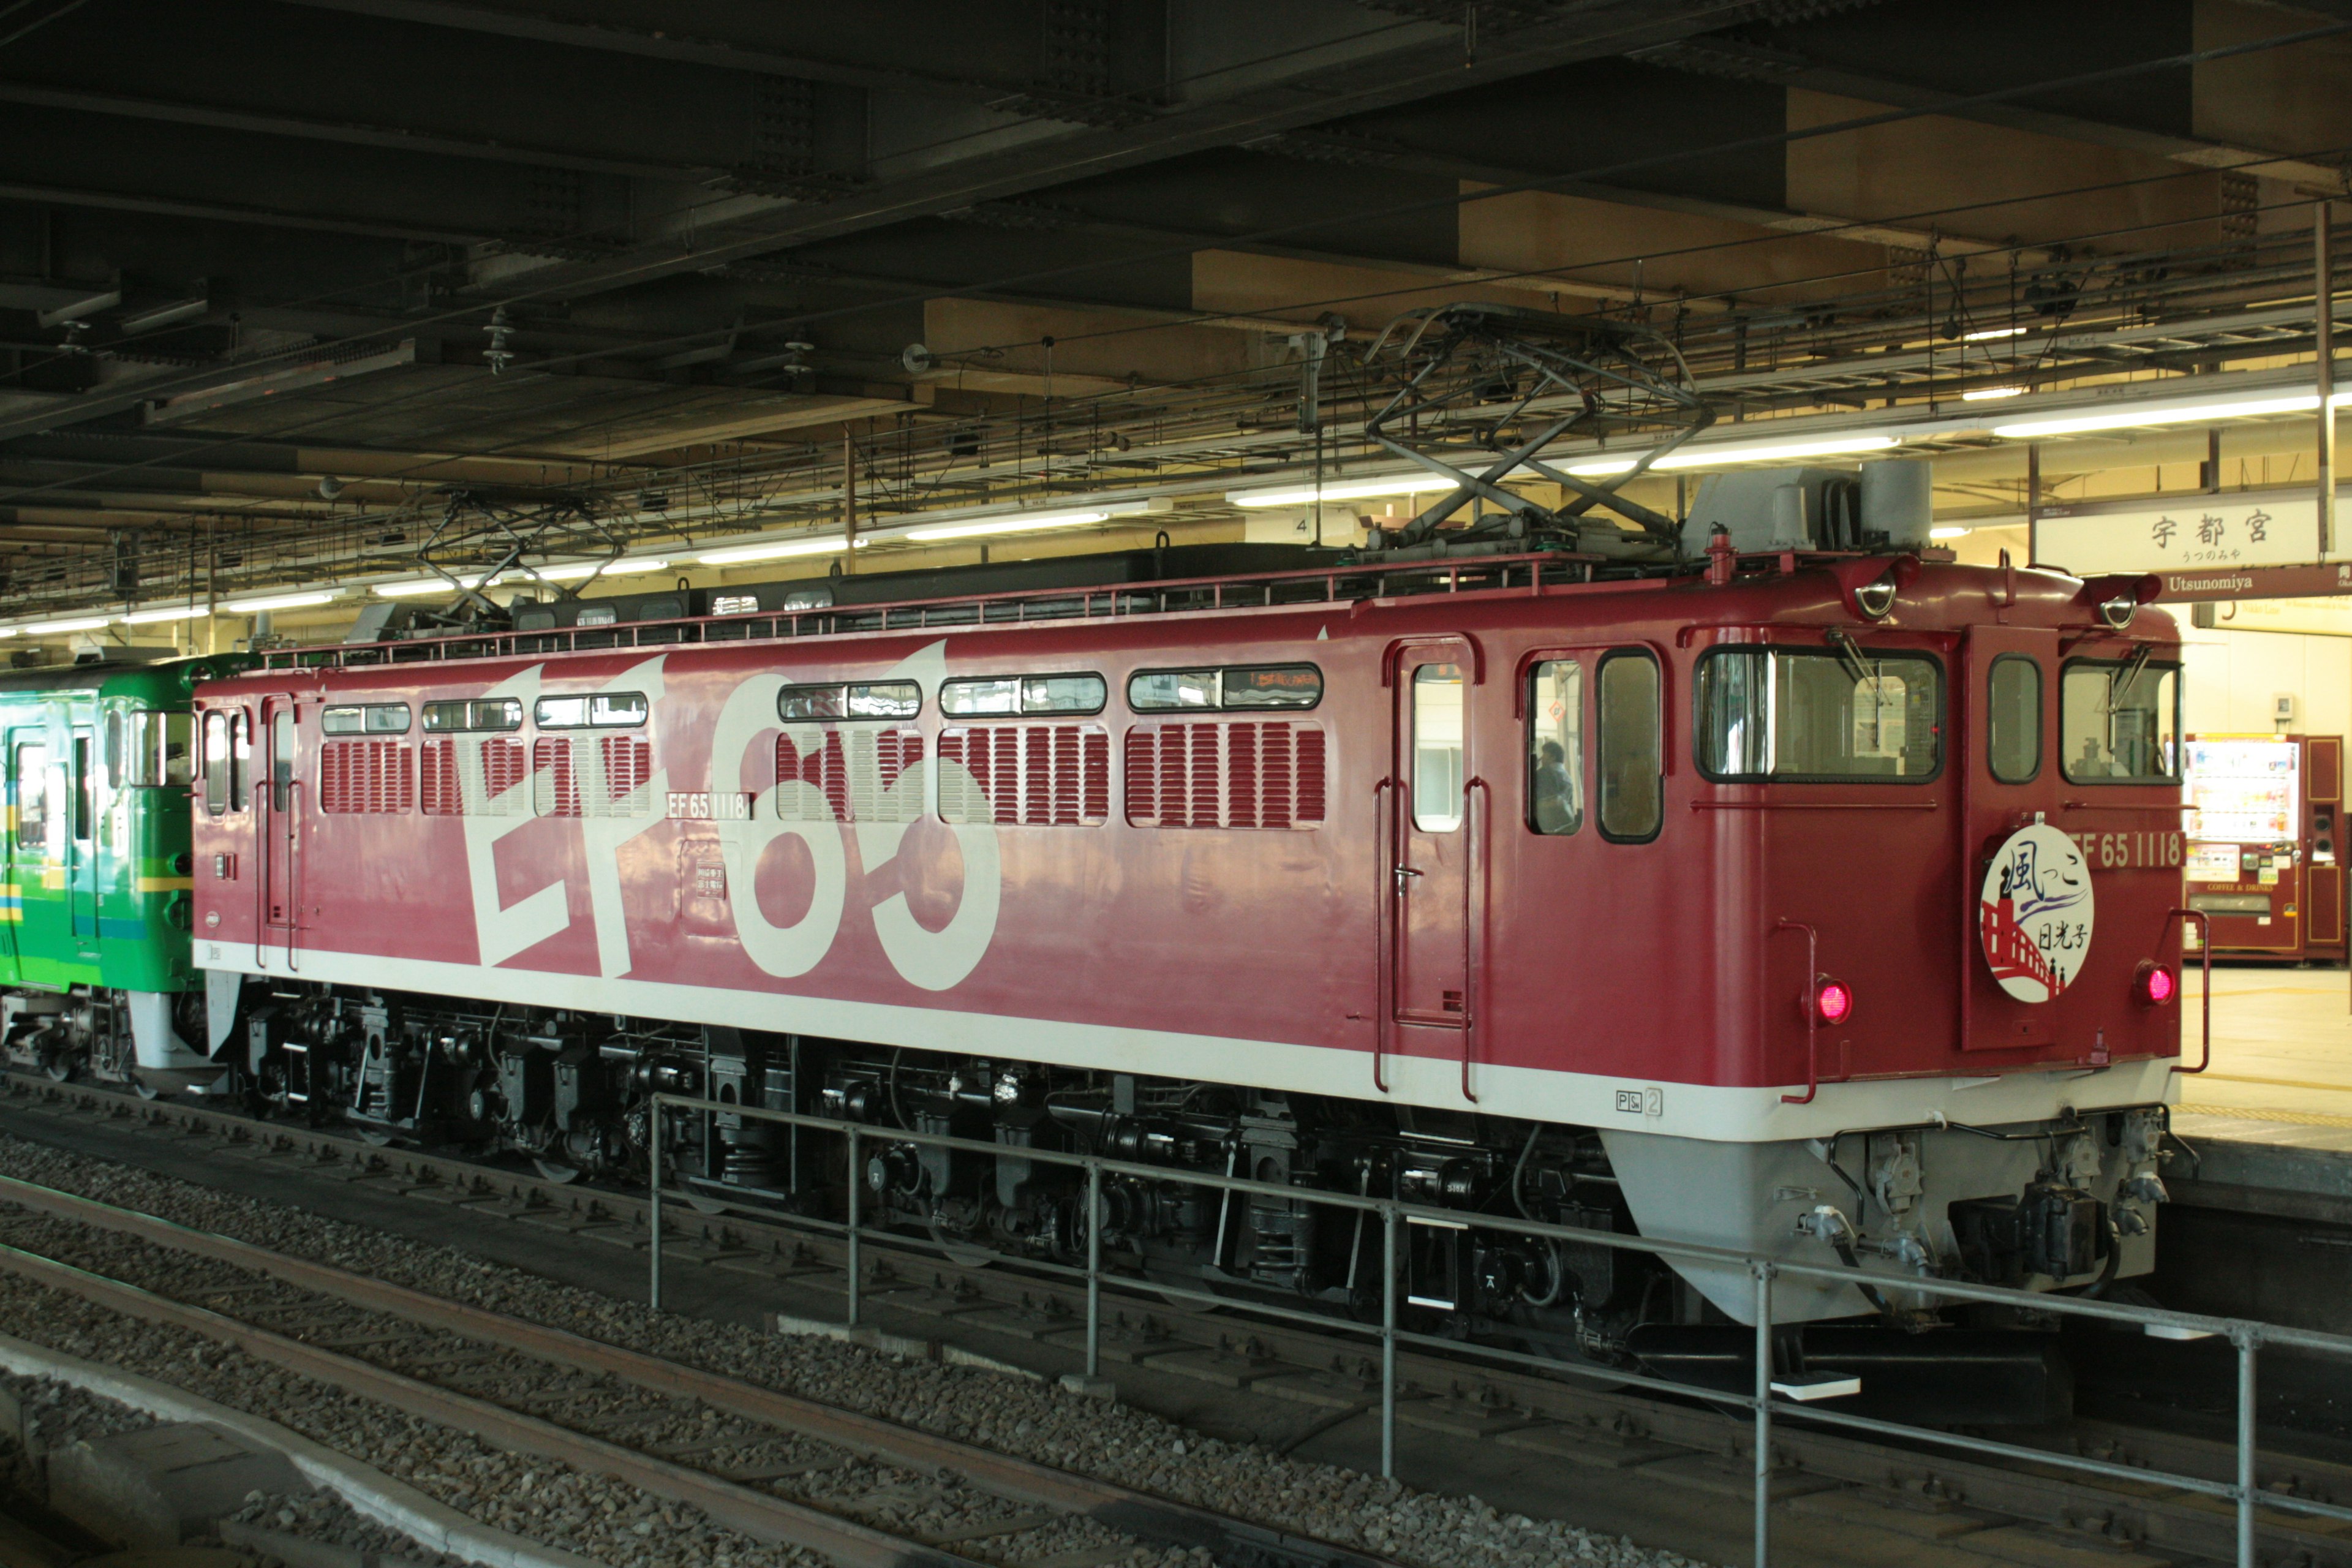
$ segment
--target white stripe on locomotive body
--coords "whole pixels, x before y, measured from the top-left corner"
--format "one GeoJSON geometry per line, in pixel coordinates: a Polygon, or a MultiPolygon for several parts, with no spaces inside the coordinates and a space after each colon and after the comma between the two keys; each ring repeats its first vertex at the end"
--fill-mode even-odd
{"type": "Polygon", "coordinates": [[[1768,1143],[1948,1121],[1994,1127],[2178,1100],[2173,1059],[2159,1057],[2090,1068],[2072,1063],[1990,1076],[1897,1078],[1822,1084],[1809,1105],[1783,1100],[1805,1086],[1731,1087],[1654,1081],[1492,1064],[1473,1067],[1474,1106],[1463,1097],[1460,1058],[1385,1057],[1386,1095],[1373,1087],[1371,1054],[1360,1050],[765,992],[297,948],[289,963],[283,945],[199,940],[202,966],[290,980],[863,1041],[873,1044],[1456,1110],[1474,1110],[1528,1120],[1722,1142],[1768,1143]]]}

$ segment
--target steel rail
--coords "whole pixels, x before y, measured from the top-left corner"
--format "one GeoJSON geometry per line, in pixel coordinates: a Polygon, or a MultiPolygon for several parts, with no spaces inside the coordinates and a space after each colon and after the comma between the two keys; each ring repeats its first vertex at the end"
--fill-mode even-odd
{"type": "MultiPolygon", "coordinates": [[[[718,1409],[917,1469],[953,1468],[1008,1498],[1090,1518],[1118,1531],[1187,1547],[1205,1546],[1223,1558],[1229,1552],[1329,1568],[1387,1568],[1381,1559],[880,1419],[359,1274],[132,1210],[0,1175],[0,1201],[248,1270],[363,1308],[586,1373],[609,1374],[652,1393],[692,1398],[718,1409]]],[[[0,1247],[0,1261],[31,1257],[19,1248],[0,1247]]]]}
{"type": "MultiPolygon", "coordinates": [[[[2227,1561],[2233,1521],[2209,1500],[2148,1494],[2149,1464],[2235,1480],[2238,1468],[2233,1445],[2149,1428],[2077,1420],[2053,1439],[2074,1446],[2033,1451],[2036,1461],[2021,1468],[1798,1425],[1817,1413],[1775,1402],[1772,1446],[1775,1461],[1883,1495],[1891,1484],[1909,1494],[1960,1495],[1968,1505],[2026,1525],[2066,1527],[2084,1517],[2107,1517],[2149,1543],[2227,1561]],[[2094,1451],[2112,1454],[2131,1477],[2123,1489],[2043,1470],[2053,1459],[2094,1451]]],[[[1742,1430],[1753,1422],[1748,1395],[1737,1395],[1733,1416],[1709,1405],[1707,1392],[1633,1375],[1617,1380],[1667,1399],[1567,1384],[1539,1358],[1494,1352],[1490,1361],[1470,1360],[1462,1345],[1399,1330],[1387,1348],[1363,1345],[1364,1324],[1310,1328],[1304,1313],[1250,1325],[1265,1350],[1305,1373],[1369,1354],[1368,1372],[1393,1357],[1391,1377],[1368,1377],[1362,1410],[1381,1409],[1383,1385],[1409,1406],[1473,1373],[1491,1394],[1530,1415],[1609,1438],[1613,1432],[1698,1454],[1749,1455],[1742,1430]]],[[[434,1176],[445,1183],[492,1182],[595,1218],[607,1245],[641,1236],[648,1204],[632,1194],[598,1189],[584,1205],[583,1189],[458,1160],[249,1119],[214,1108],[150,1100],[92,1085],[61,1085],[12,1071],[16,1080],[58,1100],[113,1106],[117,1119],[203,1130],[205,1137],[255,1134],[273,1143],[296,1142],[362,1166],[396,1161],[414,1188],[434,1176]]],[[[798,1219],[767,1226],[736,1212],[724,1223],[707,1212],[693,1215],[706,1243],[773,1245],[806,1255],[792,1275],[803,1279],[840,1271],[843,1228],[798,1219]]],[[[866,1247],[911,1259],[982,1304],[1013,1306],[1039,1284],[1020,1258],[1002,1258],[1013,1270],[962,1267],[920,1240],[866,1231],[866,1247]]],[[[2293,1511],[2302,1493],[2352,1500],[2352,1468],[2274,1450],[2259,1455],[2265,1505],[2293,1511]]],[[[2276,1515],[2263,1522],[2263,1549],[2307,1552],[2317,1568],[2352,1568],[2352,1550],[2336,1529],[2306,1529],[2276,1515]]],[[[1231,1318],[1198,1316],[1156,1294],[1144,1304],[1173,1328],[1196,1330],[1195,1337],[1170,1333],[1168,1350],[1211,1349],[1234,1331],[1231,1318]]],[[[881,1286],[906,1283],[887,1257],[871,1271],[881,1286]]],[[[1383,1412],[1383,1436],[1393,1438],[1395,1404],[1383,1412]]]]}

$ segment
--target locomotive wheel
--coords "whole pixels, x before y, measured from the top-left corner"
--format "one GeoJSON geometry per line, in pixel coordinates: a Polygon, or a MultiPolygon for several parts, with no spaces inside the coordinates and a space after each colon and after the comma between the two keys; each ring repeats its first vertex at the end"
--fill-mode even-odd
{"type": "Polygon", "coordinates": [[[927,1226],[929,1235],[947,1260],[958,1267],[976,1268],[989,1267],[1002,1260],[998,1254],[984,1247],[976,1247],[943,1227],[935,1225],[927,1226]]]}
{"type": "Polygon", "coordinates": [[[53,1057],[45,1060],[43,1065],[46,1075],[54,1081],[62,1083],[71,1081],[74,1076],[74,1068],[70,1061],[61,1057],[53,1057]]]}
{"type": "Polygon", "coordinates": [[[533,1156],[533,1163],[541,1178],[556,1184],[567,1184],[578,1180],[583,1173],[578,1167],[543,1158],[533,1156]]]}

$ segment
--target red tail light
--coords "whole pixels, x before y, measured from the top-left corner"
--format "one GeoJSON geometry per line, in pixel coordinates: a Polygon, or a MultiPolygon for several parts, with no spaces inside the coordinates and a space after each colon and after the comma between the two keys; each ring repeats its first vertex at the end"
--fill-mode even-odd
{"type": "Polygon", "coordinates": [[[1854,997],[1851,987],[1842,981],[1824,977],[1817,983],[1814,998],[1815,1013],[1821,1024],[1832,1026],[1841,1026],[1849,1020],[1853,1009],[1854,997]]]}
{"type": "Polygon", "coordinates": [[[2168,1005],[2176,1000],[2179,990],[2179,978],[2168,967],[2147,960],[2140,964],[2134,980],[2134,994],[2145,1005],[2157,1006],[2168,1005]]]}

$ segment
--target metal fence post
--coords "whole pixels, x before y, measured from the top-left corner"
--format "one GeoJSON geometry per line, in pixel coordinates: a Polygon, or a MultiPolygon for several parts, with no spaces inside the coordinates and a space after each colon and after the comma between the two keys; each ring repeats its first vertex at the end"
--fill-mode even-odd
{"type": "Polygon", "coordinates": [[[1772,1345],[1771,1287],[1775,1270],[1771,1263],[1759,1261],[1750,1264],[1755,1281],[1755,1329],[1753,1524],[1753,1568],[1769,1568],[1770,1531],[1772,1345]]]}
{"type": "Polygon", "coordinates": [[[1395,1471],[1396,1342],[1397,1319],[1395,1290],[1399,1214],[1393,1205],[1382,1205],[1384,1262],[1382,1279],[1382,1356],[1381,1387],[1381,1447],[1382,1478],[1393,1479],[1395,1471]]]}
{"type": "Polygon", "coordinates": [[[2259,1332],[2251,1326],[2239,1326],[2231,1335],[2237,1351],[2237,1464],[2236,1470],[2237,1542],[2236,1560],[2239,1568],[2255,1568],[2256,1495],[2256,1355],[2260,1342],[2259,1332]]]}
{"type": "Polygon", "coordinates": [[[649,1244],[649,1310],[655,1312],[662,1311],[663,1253],[662,1223],[662,1131],[664,1108],[657,1099],[652,1105],[649,1124],[649,1192],[648,1213],[649,1244]]]}
{"type": "Polygon", "coordinates": [[[1089,1380],[1099,1376],[1100,1351],[1100,1236],[1102,1214],[1099,1165],[1090,1160],[1087,1165],[1087,1325],[1085,1374],[1089,1380]]]}
{"type": "Polygon", "coordinates": [[[852,1126],[847,1132],[847,1164],[848,1186],[846,1201],[846,1253],[847,1275],[845,1323],[854,1329],[859,1322],[861,1259],[860,1233],[862,1188],[864,1178],[860,1157],[860,1140],[857,1128],[852,1126]]]}

